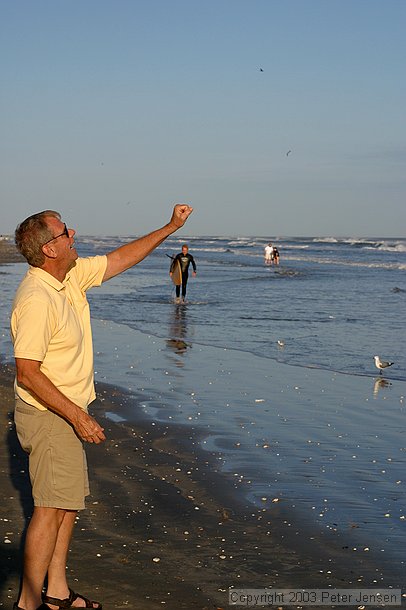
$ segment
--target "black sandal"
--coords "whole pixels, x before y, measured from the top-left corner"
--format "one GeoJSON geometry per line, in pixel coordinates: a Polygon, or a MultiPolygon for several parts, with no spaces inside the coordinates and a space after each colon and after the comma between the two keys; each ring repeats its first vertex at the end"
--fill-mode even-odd
{"type": "Polygon", "coordinates": [[[69,597],[63,600],[45,595],[45,593],[42,597],[44,604],[36,610],[46,610],[44,609],[52,610],[45,604],[49,604],[57,606],[62,609],[66,610],[68,609],[73,608],[73,602],[79,598],[83,599],[86,605],[82,607],[84,608],[96,610],[102,610],[102,604],[96,601],[92,601],[87,598],[79,593],[75,593],[72,589],[69,588],[69,597]]]}
{"type": "MultiPolygon", "coordinates": [[[[51,610],[51,608],[45,604],[40,604],[42,605],[38,606],[37,610],[51,610]]],[[[24,608],[20,608],[20,606],[16,603],[18,602],[14,602],[13,606],[13,610],[24,610],[24,608]]]]}

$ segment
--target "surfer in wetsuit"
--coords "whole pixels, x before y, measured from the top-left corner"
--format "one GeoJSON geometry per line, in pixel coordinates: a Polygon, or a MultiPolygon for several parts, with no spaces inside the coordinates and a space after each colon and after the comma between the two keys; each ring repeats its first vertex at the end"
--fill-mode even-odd
{"type": "Polygon", "coordinates": [[[275,265],[278,265],[279,263],[279,252],[277,247],[275,246],[273,247],[272,260],[275,265]]]}
{"type": "Polygon", "coordinates": [[[169,276],[170,274],[171,278],[177,261],[179,261],[181,268],[181,272],[182,276],[181,280],[181,284],[175,284],[176,294],[176,300],[180,299],[181,288],[182,286],[182,301],[184,301],[186,296],[186,289],[188,278],[188,271],[190,264],[192,264],[193,270],[192,276],[195,277],[196,275],[196,264],[192,255],[188,251],[188,247],[186,243],[182,247],[182,252],[178,253],[173,259],[170,268],[169,276]]]}

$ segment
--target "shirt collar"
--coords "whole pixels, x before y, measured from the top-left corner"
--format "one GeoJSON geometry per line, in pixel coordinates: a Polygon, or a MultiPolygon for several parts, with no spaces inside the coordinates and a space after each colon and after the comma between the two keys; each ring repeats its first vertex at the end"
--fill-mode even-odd
{"type": "Polygon", "coordinates": [[[28,273],[33,276],[37,278],[50,286],[59,292],[66,287],[66,282],[70,279],[68,273],[65,279],[63,284],[57,279],[46,271],[38,267],[30,267],[28,273]]]}

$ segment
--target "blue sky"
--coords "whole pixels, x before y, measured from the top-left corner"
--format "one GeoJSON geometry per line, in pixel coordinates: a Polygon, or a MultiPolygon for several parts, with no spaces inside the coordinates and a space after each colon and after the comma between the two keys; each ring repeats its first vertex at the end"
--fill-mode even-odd
{"type": "Polygon", "coordinates": [[[2,219],[0,233],[11,233],[21,219],[46,207],[61,211],[65,220],[81,234],[142,234],[167,222],[174,202],[188,202],[196,208],[183,233],[190,235],[275,235],[406,236],[405,38],[406,4],[403,0],[35,0],[0,0],[1,110],[2,122],[0,151],[2,219]]]}

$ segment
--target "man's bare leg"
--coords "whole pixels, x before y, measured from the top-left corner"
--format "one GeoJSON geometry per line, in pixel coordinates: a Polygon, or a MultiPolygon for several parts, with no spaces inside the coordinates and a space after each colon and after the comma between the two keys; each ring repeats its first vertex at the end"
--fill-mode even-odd
{"type": "Polygon", "coordinates": [[[70,543],[77,514],[77,511],[66,511],[60,526],[52,558],[48,568],[47,591],[48,596],[60,599],[65,599],[69,597],[69,589],[66,577],[66,566],[70,543]]]}
{"type": "MultiPolygon", "coordinates": [[[[58,535],[53,555],[48,570],[47,589],[46,594],[50,597],[64,600],[69,597],[69,587],[66,578],[66,567],[68,554],[74,526],[77,514],[77,511],[66,511],[58,532],[58,535]]],[[[85,607],[85,601],[79,597],[73,604],[74,607],[85,607]]],[[[58,607],[48,604],[51,609],[58,607]]]]}
{"type": "Polygon", "coordinates": [[[66,511],[59,509],[44,507],[35,507],[27,532],[24,554],[24,569],[21,593],[18,606],[26,610],[36,610],[42,603],[41,594],[45,578],[54,553],[58,537],[58,533],[66,511]]]}

